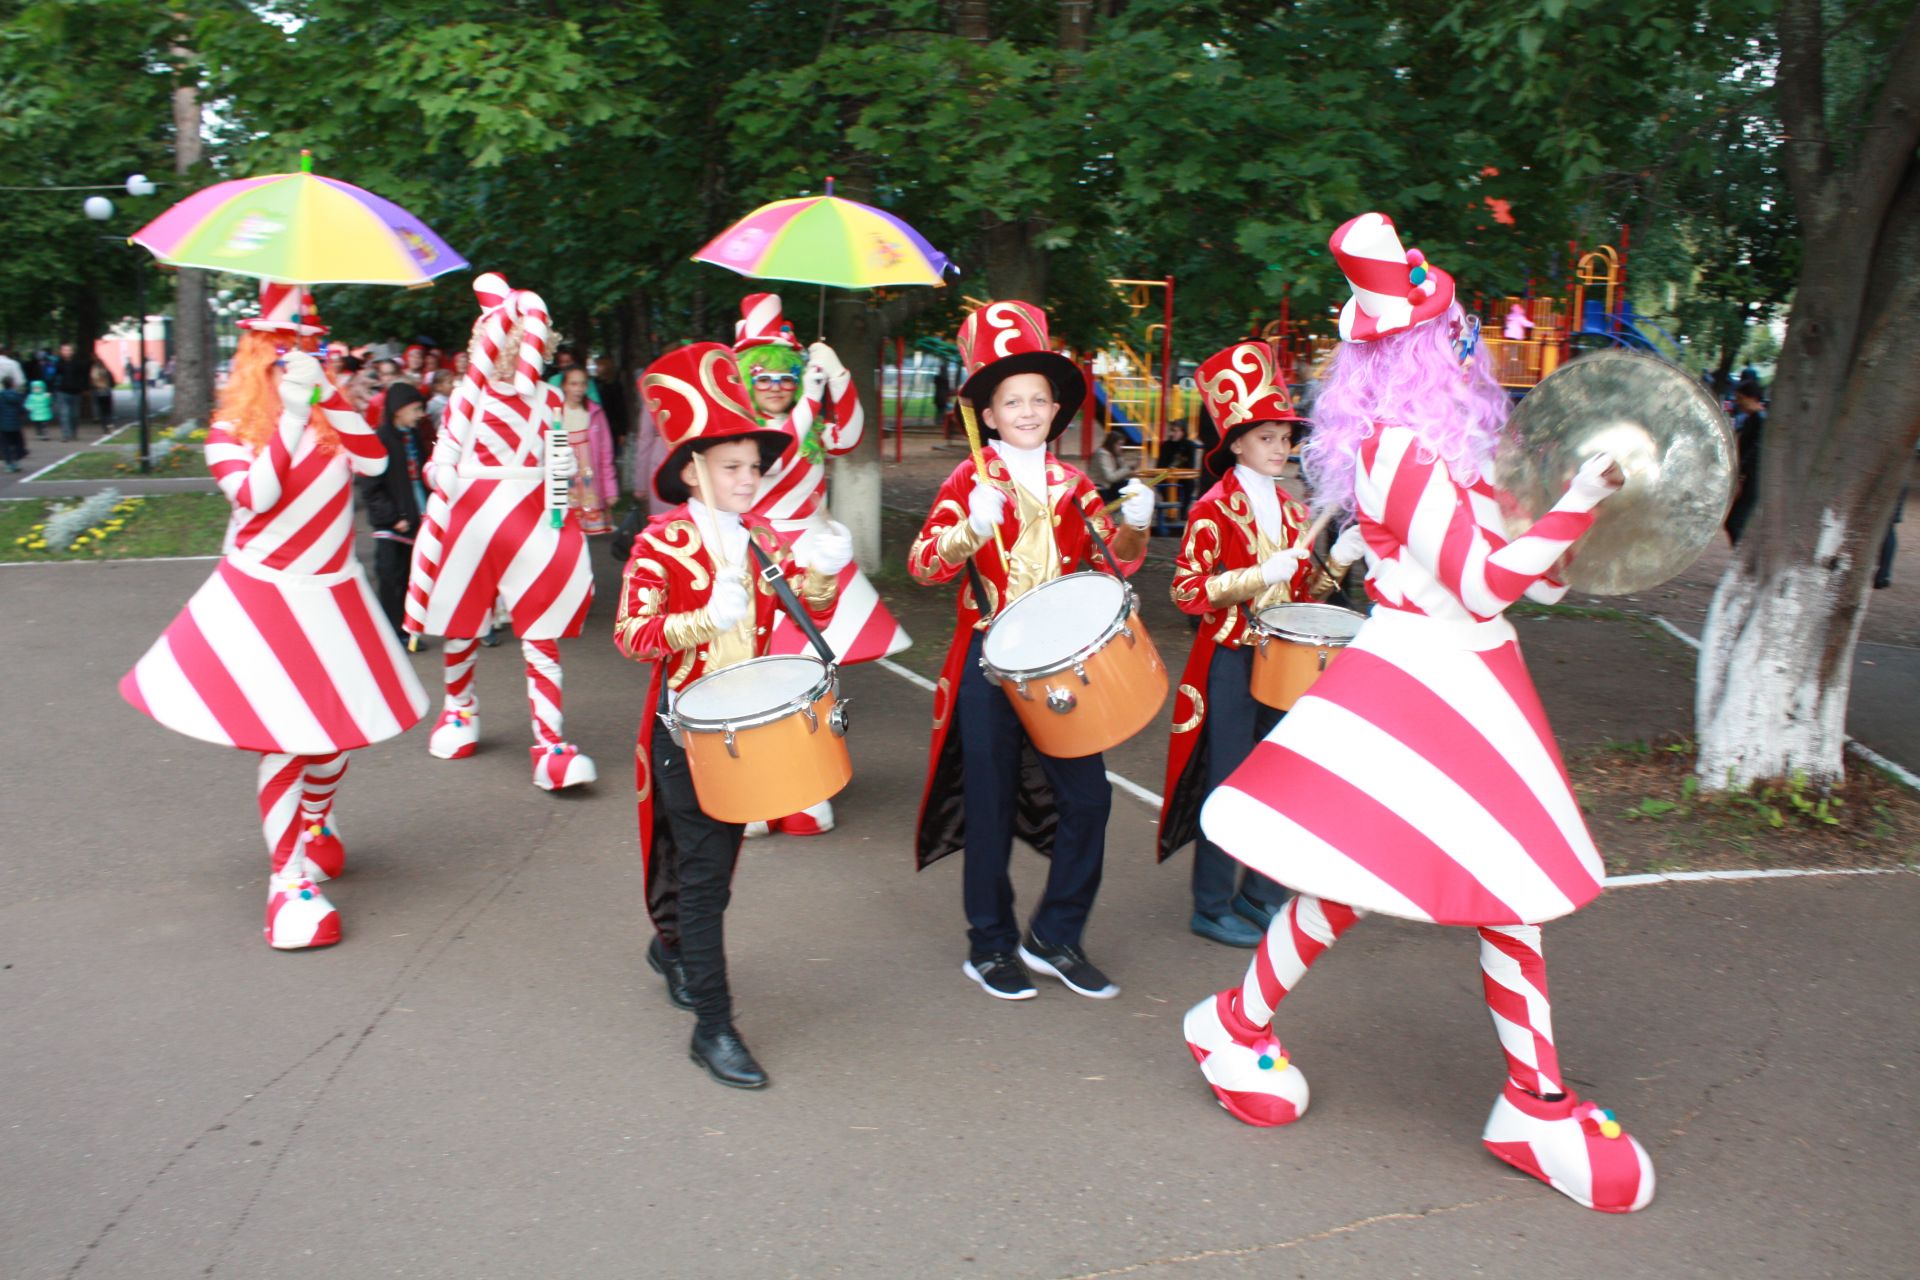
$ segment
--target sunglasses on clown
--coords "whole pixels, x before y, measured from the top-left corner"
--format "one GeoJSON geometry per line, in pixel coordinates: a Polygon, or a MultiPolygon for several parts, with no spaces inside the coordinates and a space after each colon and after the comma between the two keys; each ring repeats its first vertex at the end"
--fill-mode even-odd
{"type": "Polygon", "coordinates": [[[771,389],[797,387],[799,381],[796,375],[789,373],[781,374],[755,374],[752,379],[752,383],[755,387],[771,389]]]}

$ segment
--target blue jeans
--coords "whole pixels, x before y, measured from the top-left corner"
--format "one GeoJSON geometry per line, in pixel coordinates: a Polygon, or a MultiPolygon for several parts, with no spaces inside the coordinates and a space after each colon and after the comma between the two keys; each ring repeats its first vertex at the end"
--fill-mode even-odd
{"type": "Polygon", "coordinates": [[[80,412],[80,393],[69,393],[56,390],[53,394],[55,416],[59,425],[62,439],[71,440],[75,438],[77,433],[77,423],[80,412]]]}
{"type": "MultiPolygon", "coordinates": [[[[978,665],[984,635],[976,631],[971,639],[957,694],[954,729],[963,736],[965,836],[963,900],[973,958],[1013,950],[1020,940],[1009,868],[1018,795],[1018,780],[1026,735],[1003,689],[985,679],[978,665]]],[[[1047,881],[1031,922],[1032,931],[1047,944],[1078,946],[1103,874],[1104,836],[1112,798],[1101,755],[1066,759],[1035,752],[1054,794],[1058,823],[1047,881]]]]}

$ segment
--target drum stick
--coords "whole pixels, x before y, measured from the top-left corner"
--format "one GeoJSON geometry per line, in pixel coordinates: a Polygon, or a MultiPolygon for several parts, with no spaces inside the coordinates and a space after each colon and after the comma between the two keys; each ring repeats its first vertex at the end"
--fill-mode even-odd
{"type": "MultiPolygon", "coordinates": [[[[979,484],[992,485],[987,472],[978,424],[972,404],[963,396],[958,400],[979,484]]],[[[1004,566],[1007,562],[1006,550],[1002,542],[999,526],[995,525],[994,534],[994,543],[1004,566]]]]}
{"type": "MultiPolygon", "coordinates": [[[[1173,475],[1175,468],[1166,468],[1136,473],[1131,479],[1137,479],[1150,488],[1156,487],[1173,475]]],[[[1124,498],[1117,498],[1103,505],[1103,513],[1111,517],[1124,504],[1124,498]]]]}
{"type": "Polygon", "coordinates": [[[1332,521],[1334,514],[1333,510],[1328,510],[1318,517],[1296,540],[1293,548],[1297,550],[1303,549],[1311,551],[1313,545],[1332,521]]]}

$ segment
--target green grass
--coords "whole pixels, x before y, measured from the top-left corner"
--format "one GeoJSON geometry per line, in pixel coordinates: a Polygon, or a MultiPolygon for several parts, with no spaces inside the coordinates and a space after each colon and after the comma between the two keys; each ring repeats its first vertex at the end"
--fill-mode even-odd
{"type": "Polygon", "coordinates": [[[152,471],[143,477],[137,465],[137,446],[108,445],[79,451],[36,479],[40,482],[52,482],[97,479],[203,477],[208,475],[203,451],[197,444],[176,449],[155,465],[152,471]]]}
{"type": "Polygon", "coordinates": [[[31,535],[32,526],[45,520],[57,501],[28,499],[0,503],[0,563],[110,559],[219,554],[231,509],[223,494],[156,494],[141,498],[139,508],[127,517],[124,526],[101,542],[75,550],[61,549],[30,550],[16,540],[31,535]]]}
{"type": "Polygon", "coordinates": [[[1517,617],[1553,617],[1617,621],[1638,621],[1638,615],[1620,609],[1601,606],[1554,604],[1543,604],[1524,599],[1509,607],[1507,614],[1517,617]]]}

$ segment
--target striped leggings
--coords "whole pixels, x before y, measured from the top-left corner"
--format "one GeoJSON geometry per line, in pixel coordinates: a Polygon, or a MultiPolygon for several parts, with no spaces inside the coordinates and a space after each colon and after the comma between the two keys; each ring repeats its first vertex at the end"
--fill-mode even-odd
{"type": "Polygon", "coordinates": [[[317,824],[325,825],[330,821],[335,794],[347,770],[349,753],[339,752],[328,755],[302,756],[283,753],[261,753],[257,782],[257,796],[265,837],[275,873],[280,872],[295,849],[301,829],[317,824]]]}
{"type": "MultiPolygon", "coordinates": [[[[1542,1098],[1564,1093],[1553,1036],[1540,926],[1480,926],[1480,962],[1486,1001],[1506,1059],[1509,1076],[1516,1087],[1542,1098]]],[[[1364,914],[1343,904],[1303,895],[1292,898],[1274,918],[1249,967],[1240,992],[1240,1012],[1256,1030],[1269,1026],[1279,1005],[1318,957],[1364,914]]]]}

